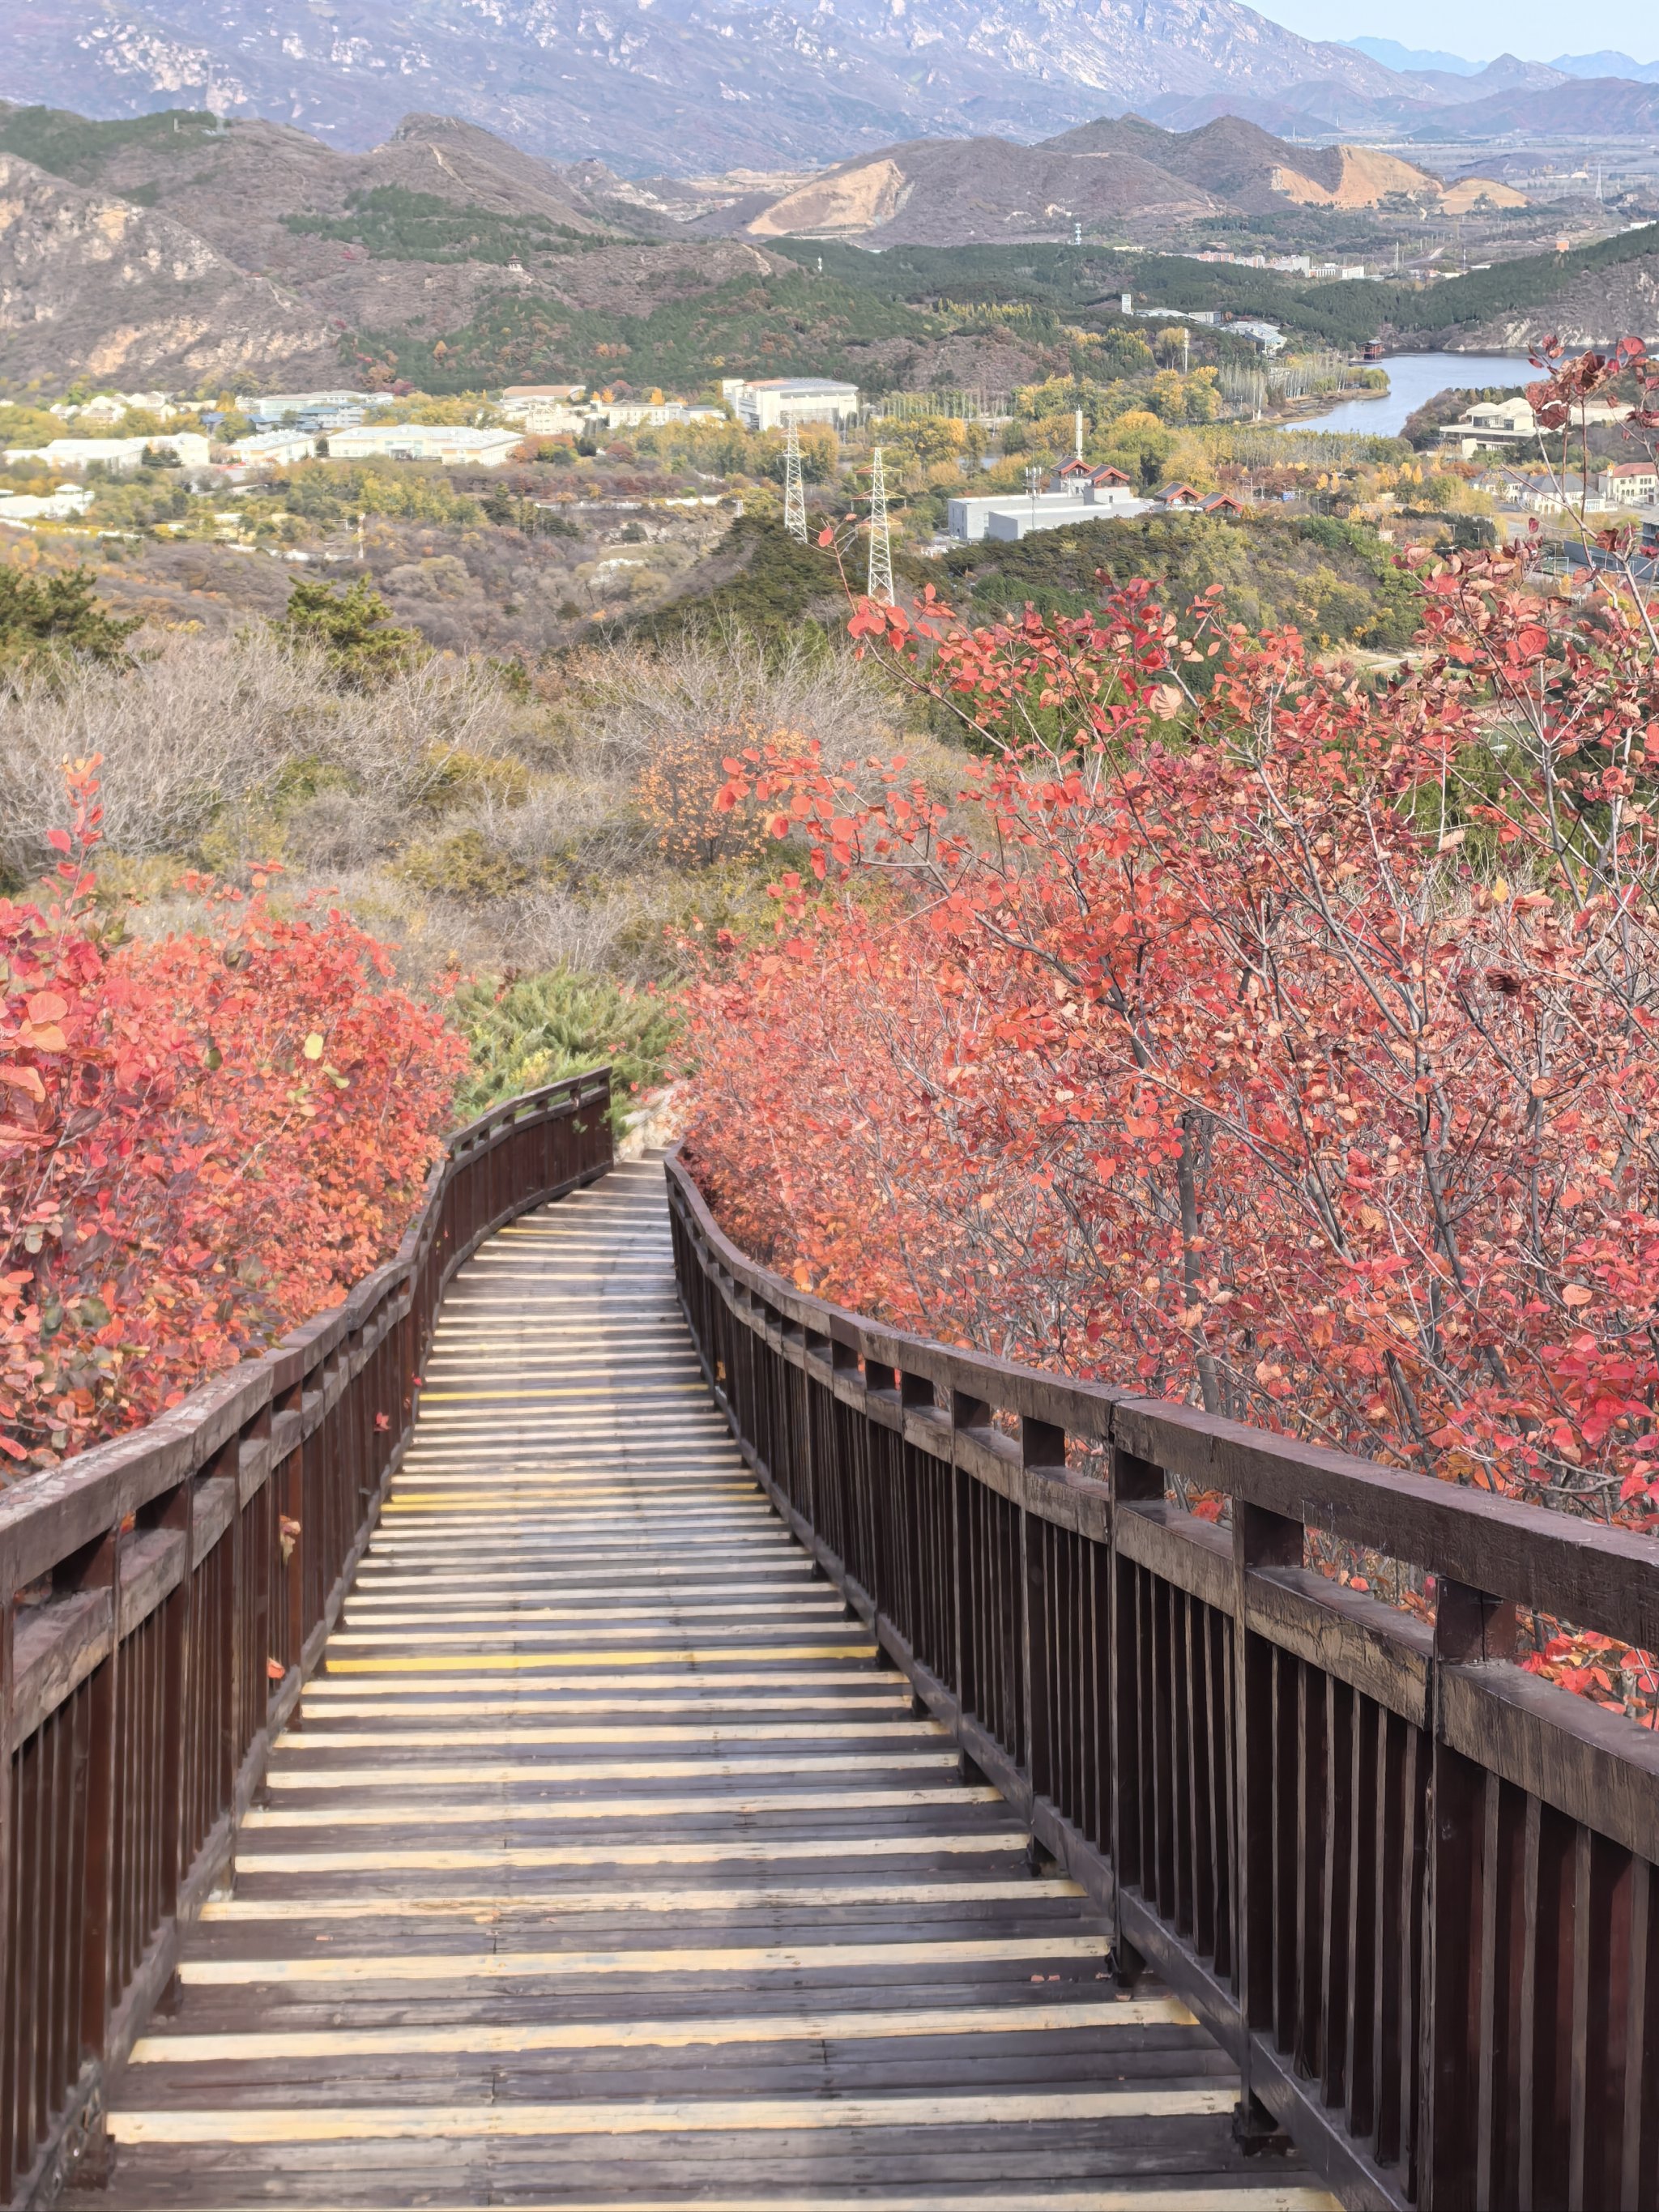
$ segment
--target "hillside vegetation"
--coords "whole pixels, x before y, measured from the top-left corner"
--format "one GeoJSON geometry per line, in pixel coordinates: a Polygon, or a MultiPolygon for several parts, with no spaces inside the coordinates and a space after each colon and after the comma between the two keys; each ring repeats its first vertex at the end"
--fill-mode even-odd
{"type": "Polygon", "coordinates": [[[1252,630],[1294,625],[1322,648],[1345,641],[1377,651],[1404,651],[1421,619],[1419,594],[1373,529],[1351,521],[1318,515],[1291,517],[1267,512],[1227,521],[1170,517],[1043,532],[1014,544],[985,541],[951,550],[940,564],[955,587],[946,592],[965,617],[978,623],[1018,616],[1028,604],[1046,617],[1078,617],[1097,603],[1103,583],[1119,586],[1139,577],[1153,580],[1167,603],[1181,610],[1218,585],[1225,616],[1252,630]]]}
{"type": "Polygon", "coordinates": [[[611,241],[600,234],[579,230],[532,212],[507,215],[394,185],[379,185],[349,194],[346,214],[332,216],[295,212],[283,216],[284,226],[295,234],[360,244],[372,258],[444,264],[471,261],[495,264],[531,261],[538,256],[598,247],[611,241]]]}

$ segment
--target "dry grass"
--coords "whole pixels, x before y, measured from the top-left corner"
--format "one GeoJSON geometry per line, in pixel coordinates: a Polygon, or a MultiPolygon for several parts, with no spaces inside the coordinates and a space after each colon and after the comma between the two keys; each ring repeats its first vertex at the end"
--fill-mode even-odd
{"type": "MultiPolygon", "coordinates": [[[[641,979],[672,972],[674,935],[700,923],[759,921],[771,854],[755,840],[704,835],[685,810],[712,809],[721,756],[738,740],[780,732],[816,741],[834,766],[905,744],[893,700],[852,654],[801,645],[769,656],[741,635],[690,635],[659,648],[591,648],[570,657],[526,700],[482,659],[436,654],[367,693],[342,687],[319,655],[289,649],[261,626],[231,636],[168,634],[141,641],[135,666],[72,665],[0,700],[0,872],[23,884],[48,866],[47,832],[63,817],[62,762],[102,755],[108,887],[138,900],[130,926],[146,935],[203,921],[209,909],[176,883],[186,868],[244,878],[256,860],[280,861],[285,899],[329,893],[391,945],[409,981],[428,981],[447,969],[496,974],[565,965],[641,979]]],[[[925,738],[905,750],[944,773],[944,750],[925,738]]]]}

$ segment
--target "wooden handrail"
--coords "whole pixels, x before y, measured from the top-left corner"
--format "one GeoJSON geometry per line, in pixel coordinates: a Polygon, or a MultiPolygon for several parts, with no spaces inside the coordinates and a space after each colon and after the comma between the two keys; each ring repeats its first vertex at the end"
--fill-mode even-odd
{"type": "Polygon", "coordinates": [[[603,1067],[502,1103],[452,1137],[395,1257],[269,1352],[211,1380],[162,1416],[0,1498],[0,2204],[45,2203],[74,2167],[96,2172],[105,2086],[173,1975],[180,1930],[231,1867],[238,1824],[261,1784],[267,1755],[332,1628],[415,1423],[420,1374],[447,1280],[501,1222],[602,1176],[612,1164],[610,1070],[603,1067]]]}
{"type": "Polygon", "coordinates": [[[677,1279],[707,1378],[746,1459],[779,1511],[981,1771],[1111,1919],[1121,1979],[1151,1964],[1208,2025],[1240,2067],[1245,2138],[1284,2128],[1349,2206],[1659,2208],[1659,1737],[1619,1711],[1589,1703],[1515,1663],[1518,1608],[1659,1649],[1659,1544],[1623,1531],[1397,1471],[1158,1401],[929,1342],[815,1299],[745,1257],[717,1227],[684,1163],[670,1157],[668,1179],[677,1279]],[[1423,1613],[1389,1605],[1317,1570],[1310,1531],[1426,1571],[1423,1613]],[[1227,1496],[1229,1528],[1184,1510],[1193,1486],[1227,1496]]]}

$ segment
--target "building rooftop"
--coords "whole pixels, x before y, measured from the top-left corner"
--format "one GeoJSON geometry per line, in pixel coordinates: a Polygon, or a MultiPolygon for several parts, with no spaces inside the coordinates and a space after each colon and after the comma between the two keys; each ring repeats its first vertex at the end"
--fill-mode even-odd
{"type": "Polygon", "coordinates": [[[797,377],[747,380],[748,389],[798,393],[854,392],[859,388],[848,380],[815,377],[797,377]]]}

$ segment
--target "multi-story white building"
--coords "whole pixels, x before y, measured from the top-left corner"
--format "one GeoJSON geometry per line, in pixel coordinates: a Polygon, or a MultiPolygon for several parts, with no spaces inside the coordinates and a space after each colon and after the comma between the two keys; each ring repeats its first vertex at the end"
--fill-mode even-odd
{"type": "Polygon", "coordinates": [[[700,422],[725,422],[727,418],[724,409],[674,400],[656,399],[645,401],[619,400],[595,404],[594,419],[609,429],[632,428],[700,422]]]}
{"type": "Polygon", "coordinates": [[[499,404],[501,411],[530,434],[546,435],[580,435],[588,425],[588,415],[584,404],[587,390],[583,385],[538,385],[506,387],[499,404]]]}
{"type": "Polygon", "coordinates": [[[1605,500],[1614,505],[1646,507],[1659,498],[1659,469],[1651,459],[1614,464],[1601,471],[1595,479],[1598,490],[1605,500]]]}
{"type": "MultiPolygon", "coordinates": [[[[1466,457],[1485,447],[1534,447],[1541,434],[1547,447],[1559,455],[1560,432],[1546,430],[1541,434],[1530,402],[1522,392],[1493,401],[1475,403],[1455,422],[1440,426],[1437,434],[1443,441],[1456,445],[1466,457]]],[[[1624,404],[1596,398],[1576,402],[1571,414],[1574,429],[1586,424],[1607,424],[1623,420],[1629,410],[1624,404]]]]}
{"type": "Polygon", "coordinates": [[[381,395],[347,389],[333,389],[264,395],[236,395],[234,409],[260,427],[274,427],[283,423],[290,417],[304,417],[312,427],[327,427],[318,418],[366,410],[381,395]]]}
{"type": "Polygon", "coordinates": [[[753,381],[738,379],[721,380],[721,396],[744,427],[758,433],[783,428],[790,419],[798,424],[826,423],[839,430],[858,416],[860,392],[855,385],[830,379],[805,377],[774,379],[753,381]]]}

